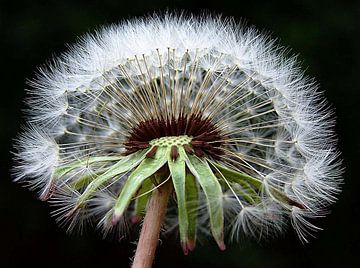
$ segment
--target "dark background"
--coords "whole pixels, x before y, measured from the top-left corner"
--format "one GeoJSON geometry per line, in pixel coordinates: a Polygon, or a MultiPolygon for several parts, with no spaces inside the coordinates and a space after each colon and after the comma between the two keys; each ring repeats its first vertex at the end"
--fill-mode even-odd
{"type": "Polygon", "coordinates": [[[203,4],[193,1],[142,1],[138,0],[120,1],[109,0],[80,2],[76,1],[22,1],[1,2],[0,11],[0,66],[1,70],[0,95],[1,174],[0,183],[0,267],[128,267],[136,245],[126,240],[119,243],[100,239],[98,235],[91,232],[83,236],[67,236],[49,215],[50,210],[47,204],[36,200],[33,193],[11,182],[9,171],[11,164],[11,143],[23,122],[22,115],[25,82],[26,78],[32,78],[36,67],[65,49],[65,43],[74,43],[76,37],[103,25],[161,10],[183,9],[197,14],[203,11],[241,18],[263,30],[270,31],[282,45],[290,47],[294,53],[299,54],[307,74],[316,78],[329,101],[336,108],[339,147],[343,154],[346,171],[344,188],[337,203],[331,207],[333,213],[318,223],[325,228],[308,245],[302,245],[291,230],[284,237],[261,243],[245,241],[230,245],[225,252],[220,252],[210,239],[185,258],[178,244],[173,241],[163,241],[156,258],[156,267],[360,267],[359,246],[359,176],[355,168],[360,165],[359,126],[360,95],[359,90],[360,54],[359,31],[360,1],[244,1],[210,0],[203,4]]]}

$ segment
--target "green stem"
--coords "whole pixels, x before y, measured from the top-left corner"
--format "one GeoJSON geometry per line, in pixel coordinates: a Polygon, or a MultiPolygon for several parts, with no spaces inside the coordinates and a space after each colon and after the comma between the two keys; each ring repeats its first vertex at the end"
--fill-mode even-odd
{"type": "Polygon", "coordinates": [[[132,268],[151,268],[158,243],[161,226],[163,222],[165,216],[169,198],[171,194],[173,189],[171,181],[169,181],[154,191],[152,196],[147,207],[146,213],[137,247],[132,268]]]}

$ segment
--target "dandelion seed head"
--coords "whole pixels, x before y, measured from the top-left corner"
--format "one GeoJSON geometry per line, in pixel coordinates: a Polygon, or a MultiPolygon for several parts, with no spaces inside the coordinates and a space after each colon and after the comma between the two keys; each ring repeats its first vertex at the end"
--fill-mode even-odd
{"type": "Polygon", "coordinates": [[[268,36],[251,27],[247,28],[228,19],[209,17],[200,18],[170,15],[160,17],[155,15],[105,27],[94,34],[84,36],[64,54],[38,71],[37,78],[30,82],[27,99],[29,128],[19,135],[16,149],[14,175],[16,181],[27,181],[30,186],[40,190],[41,199],[48,199],[58,207],[54,214],[60,221],[68,225],[68,230],[81,229],[87,221],[103,230],[104,235],[115,229],[122,232],[143,216],[151,193],[167,181],[172,181],[175,202],[170,202],[166,220],[168,230],[179,230],[180,240],[186,251],[193,248],[199,234],[206,233],[214,237],[220,248],[224,248],[224,233],[235,239],[243,235],[250,235],[258,239],[279,234],[290,222],[302,241],[308,242],[308,236],[319,229],[311,223],[311,218],[321,217],[329,204],[335,202],[340,189],[342,171],[333,130],[333,115],[313,79],[305,77],[297,61],[268,36]]]}

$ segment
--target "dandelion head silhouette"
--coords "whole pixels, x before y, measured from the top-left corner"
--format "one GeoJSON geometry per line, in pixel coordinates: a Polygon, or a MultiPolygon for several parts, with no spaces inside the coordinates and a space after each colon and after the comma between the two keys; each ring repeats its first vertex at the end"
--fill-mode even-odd
{"type": "Polygon", "coordinates": [[[166,184],[171,184],[171,193],[165,218],[165,230],[177,232],[185,253],[194,249],[198,237],[205,234],[213,237],[221,249],[225,248],[224,238],[237,239],[243,235],[251,235],[257,239],[278,234],[291,225],[303,242],[318,229],[311,219],[323,216],[339,192],[341,169],[333,128],[333,114],[313,80],[304,75],[294,57],[290,56],[270,38],[252,27],[246,27],[222,18],[165,15],[132,20],[103,28],[94,34],[83,37],[65,53],[39,69],[37,76],[30,84],[27,99],[27,125],[17,139],[14,172],[15,180],[37,191],[41,200],[47,200],[55,206],[54,216],[71,231],[81,228],[90,221],[106,234],[112,231],[125,232],[128,227],[141,221],[152,193],[166,184]]]}

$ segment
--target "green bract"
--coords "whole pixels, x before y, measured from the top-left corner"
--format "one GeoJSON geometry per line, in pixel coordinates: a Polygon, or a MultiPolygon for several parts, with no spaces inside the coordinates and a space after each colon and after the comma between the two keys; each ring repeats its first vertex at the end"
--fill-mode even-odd
{"type": "MultiPolygon", "coordinates": [[[[191,146],[191,137],[185,135],[166,137],[150,141],[151,147],[136,152],[127,156],[95,157],[80,160],[58,169],[55,174],[57,179],[82,166],[107,162],[108,166],[98,173],[79,177],[72,184],[75,189],[83,187],[82,194],[78,197],[75,207],[70,213],[84,206],[93,196],[96,191],[111,180],[125,180],[122,188],[112,209],[113,213],[113,224],[117,223],[131,202],[134,201],[134,215],[137,220],[141,219],[145,213],[147,203],[153,190],[166,181],[171,179],[176,198],[178,210],[178,222],[181,242],[185,252],[194,248],[196,239],[196,232],[198,221],[199,190],[203,191],[207,208],[212,235],[221,249],[225,249],[223,238],[224,223],[223,200],[223,188],[229,189],[245,199],[249,203],[255,205],[260,203],[260,195],[263,184],[261,180],[236,171],[220,163],[205,156],[199,157],[193,154],[191,150],[186,150],[183,146],[191,146]]],[[[274,189],[274,196],[284,201],[285,196],[274,189]]]]}

